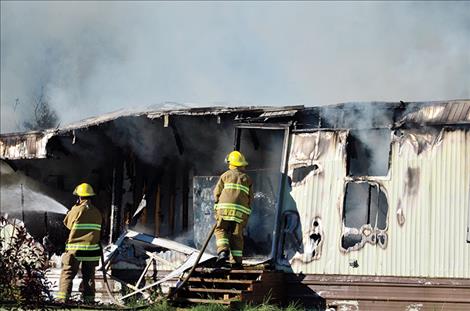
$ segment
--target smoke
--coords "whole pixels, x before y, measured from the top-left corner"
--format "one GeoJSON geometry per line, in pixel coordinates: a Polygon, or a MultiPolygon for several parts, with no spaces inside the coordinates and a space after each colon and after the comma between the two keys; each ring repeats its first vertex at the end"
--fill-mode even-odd
{"type": "Polygon", "coordinates": [[[470,2],[405,2],[393,3],[359,2],[340,3],[308,2],[251,2],[247,3],[227,2],[174,3],[164,2],[3,2],[1,8],[1,132],[18,130],[32,112],[31,104],[43,92],[52,107],[58,112],[62,124],[125,107],[137,107],[160,104],[167,101],[186,103],[190,105],[318,105],[349,101],[396,100],[412,101],[463,98],[470,98],[470,2]]]}

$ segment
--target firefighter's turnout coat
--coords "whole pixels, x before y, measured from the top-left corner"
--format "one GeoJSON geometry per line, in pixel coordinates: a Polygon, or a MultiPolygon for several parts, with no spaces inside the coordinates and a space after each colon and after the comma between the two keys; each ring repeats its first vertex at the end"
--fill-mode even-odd
{"type": "Polygon", "coordinates": [[[253,195],[252,190],[252,180],[248,175],[239,169],[235,168],[227,171],[220,177],[214,191],[216,218],[217,222],[215,232],[217,242],[217,252],[230,251],[235,262],[241,263],[243,254],[243,230],[251,213],[251,204],[253,195]]]}
{"type": "Polygon", "coordinates": [[[89,200],[85,200],[78,204],[73,206],[64,219],[64,224],[70,231],[66,246],[66,253],[64,253],[62,258],[63,264],[60,281],[59,292],[57,298],[65,300],[69,298],[71,293],[73,279],[77,273],[80,265],[81,267],[83,280],[80,288],[83,294],[85,300],[93,300],[95,291],[94,282],[95,267],[98,263],[101,253],[100,244],[102,216],[98,209],[92,205],[89,200]]]}

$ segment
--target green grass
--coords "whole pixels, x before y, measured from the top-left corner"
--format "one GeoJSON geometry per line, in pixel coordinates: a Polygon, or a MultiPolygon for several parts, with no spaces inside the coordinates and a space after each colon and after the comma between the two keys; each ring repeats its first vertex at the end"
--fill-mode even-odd
{"type": "MultiPolygon", "coordinates": [[[[300,311],[305,309],[295,304],[292,304],[284,308],[268,303],[264,303],[260,305],[242,305],[236,308],[232,308],[218,304],[202,304],[190,307],[182,308],[173,306],[166,301],[162,301],[146,308],[138,309],[144,311],[300,311]]],[[[78,308],[72,308],[67,309],[51,308],[48,310],[59,311],[63,310],[70,311],[103,311],[102,309],[82,308],[76,307],[78,308]]],[[[26,309],[6,307],[0,306],[0,311],[7,310],[24,310],[26,309]]],[[[139,304],[137,303],[130,308],[139,306],[139,304]]],[[[119,310],[118,308],[115,310],[119,310]]]]}
{"type": "Polygon", "coordinates": [[[268,303],[264,303],[260,305],[243,305],[237,308],[232,308],[218,304],[202,304],[190,307],[184,308],[171,306],[167,302],[163,302],[158,304],[153,305],[143,310],[150,311],[213,311],[230,311],[234,310],[239,311],[300,311],[305,309],[296,304],[291,304],[284,308],[268,303]]]}
{"type": "Polygon", "coordinates": [[[206,304],[200,304],[202,305],[198,305],[191,308],[188,310],[195,311],[224,311],[228,310],[228,308],[224,306],[217,304],[208,305],[206,304]]]}

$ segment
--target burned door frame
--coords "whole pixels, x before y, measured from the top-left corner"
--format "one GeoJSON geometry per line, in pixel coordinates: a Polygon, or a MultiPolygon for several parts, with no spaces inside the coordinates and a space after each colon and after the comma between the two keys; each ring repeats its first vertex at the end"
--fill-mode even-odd
{"type": "Polygon", "coordinates": [[[240,123],[234,125],[234,150],[239,151],[241,143],[241,135],[243,129],[254,130],[279,130],[284,131],[284,136],[282,148],[282,153],[280,167],[279,187],[276,199],[276,209],[274,225],[273,224],[271,252],[270,251],[269,260],[277,259],[280,225],[280,219],[282,211],[283,202],[282,202],[288,167],[288,154],[290,147],[292,127],[292,123],[263,124],[264,123],[240,123]]]}

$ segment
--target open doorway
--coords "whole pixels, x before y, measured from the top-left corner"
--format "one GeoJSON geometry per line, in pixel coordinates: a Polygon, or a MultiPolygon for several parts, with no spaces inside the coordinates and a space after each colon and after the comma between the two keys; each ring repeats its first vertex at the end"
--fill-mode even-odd
{"type": "MultiPolygon", "coordinates": [[[[247,173],[253,180],[254,199],[251,206],[252,210],[244,236],[245,236],[244,256],[256,260],[268,259],[272,256],[273,233],[275,229],[281,180],[281,166],[285,135],[285,128],[275,128],[247,127],[236,127],[233,149],[241,151],[246,157],[248,162],[247,173]]],[[[214,220],[214,203],[212,193],[220,175],[209,176],[194,176],[194,222],[195,242],[196,246],[201,246],[214,220]]],[[[209,245],[209,250],[215,253],[215,237],[209,245]]]]}

